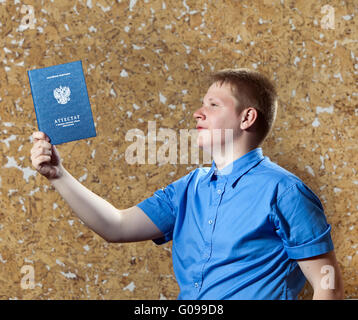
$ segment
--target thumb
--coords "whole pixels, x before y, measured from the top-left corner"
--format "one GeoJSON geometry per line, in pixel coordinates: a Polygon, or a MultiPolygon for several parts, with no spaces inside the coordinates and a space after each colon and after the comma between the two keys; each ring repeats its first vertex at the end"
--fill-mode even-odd
{"type": "Polygon", "coordinates": [[[60,155],[55,145],[50,146],[52,147],[52,153],[54,156],[54,160],[56,161],[55,165],[61,164],[60,163],[60,155]]]}

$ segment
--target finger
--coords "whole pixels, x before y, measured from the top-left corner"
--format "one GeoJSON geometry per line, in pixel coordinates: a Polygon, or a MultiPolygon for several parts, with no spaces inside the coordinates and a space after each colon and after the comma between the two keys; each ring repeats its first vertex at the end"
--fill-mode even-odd
{"type": "Polygon", "coordinates": [[[45,140],[49,142],[50,142],[50,138],[43,132],[39,131],[35,132],[32,135],[34,142],[36,142],[40,140],[45,140]]]}
{"type": "Polygon", "coordinates": [[[33,148],[31,151],[31,155],[34,159],[35,158],[41,155],[50,155],[51,157],[52,153],[51,149],[40,147],[38,148],[33,148]]]}
{"type": "Polygon", "coordinates": [[[35,159],[40,156],[52,156],[52,150],[47,148],[41,147],[37,147],[39,148],[35,148],[31,149],[31,158],[34,159],[35,159]]]}
{"type": "Polygon", "coordinates": [[[39,141],[35,143],[31,149],[31,155],[32,155],[36,153],[40,151],[39,150],[44,148],[44,146],[42,146],[41,141],[39,141]]]}
{"type": "Polygon", "coordinates": [[[50,162],[51,158],[50,156],[46,155],[43,155],[39,156],[35,159],[34,159],[33,163],[35,168],[38,168],[45,163],[50,162]]]}
{"type": "Polygon", "coordinates": [[[60,156],[59,152],[54,144],[53,146],[52,144],[52,150],[51,150],[53,155],[58,158],[60,158],[60,156]]]}
{"type": "Polygon", "coordinates": [[[51,155],[49,155],[38,152],[38,153],[35,154],[31,156],[31,159],[34,164],[38,164],[39,162],[44,160],[44,157],[49,157],[46,159],[51,159],[51,155]]]}
{"type": "Polygon", "coordinates": [[[36,142],[33,147],[34,149],[38,149],[42,148],[51,150],[52,146],[49,142],[42,140],[40,140],[36,142]]]}
{"type": "Polygon", "coordinates": [[[37,145],[37,146],[32,148],[31,151],[31,155],[32,157],[36,157],[42,154],[45,155],[51,155],[51,149],[43,147],[44,146],[37,145]]]}
{"type": "Polygon", "coordinates": [[[42,140],[46,139],[46,135],[47,136],[44,132],[38,131],[37,132],[33,132],[32,136],[34,140],[35,139],[44,139],[42,140]]]}

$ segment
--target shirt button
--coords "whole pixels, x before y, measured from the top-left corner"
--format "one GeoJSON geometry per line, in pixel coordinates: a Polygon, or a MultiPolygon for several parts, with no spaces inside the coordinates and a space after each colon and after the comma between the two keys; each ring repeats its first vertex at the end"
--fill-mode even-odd
{"type": "Polygon", "coordinates": [[[210,219],[208,222],[210,225],[213,223],[213,220],[210,219]]]}
{"type": "Polygon", "coordinates": [[[222,190],[220,189],[218,189],[217,192],[219,195],[221,194],[222,190]]]}
{"type": "Polygon", "coordinates": [[[198,288],[199,286],[199,285],[196,281],[194,284],[195,288],[198,288]]]}

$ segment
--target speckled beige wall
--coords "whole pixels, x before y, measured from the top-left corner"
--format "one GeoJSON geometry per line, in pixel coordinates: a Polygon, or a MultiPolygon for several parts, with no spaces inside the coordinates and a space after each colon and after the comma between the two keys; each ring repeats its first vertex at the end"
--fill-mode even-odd
{"type": "MultiPolygon", "coordinates": [[[[31,135],[37,128],[26,70],[82,59],[97,132],[96,138],[68,143],[58,147],[67,169],[87,187],[119,208],[127,208],[150,196],[155,191],[194,169],[196,164],[155,164],[129,165],[125,160],[125,151],[131,143],[124,139],[129,129],[137,128],[147,134],[149,121],[156,121],[156,128],[190,129],[196,125],[192,116],[207,88],[202,80],[208,71],[229,67],[247,67],[263,71],[274,79],[280,95],[278,116],[275,128],[263,147],[265,153],[274,161],[301,177],[321,198],[333,230],[332,234],[340,266],[344,277],[346,298],[358,298],[358,213],[357,178],[358,94],[357,86],[358,64],[357,18],[358,6],[356,1],[279,0],[247,1],[192,0],[42,1],[0,0],[0,147],[1,151],[0,184],[0,299],[175,299],[178,293],[171,262],[171,243],[158,247],[150,241],[130,244],[108,244],[82,224],[46,179],[35,172],[30,159],[31,135]],[[33,270],[34,288],[27,280],[33,270]]],[[[307,284],[299,298],[310,299],[313,292],[307,284]]]]}

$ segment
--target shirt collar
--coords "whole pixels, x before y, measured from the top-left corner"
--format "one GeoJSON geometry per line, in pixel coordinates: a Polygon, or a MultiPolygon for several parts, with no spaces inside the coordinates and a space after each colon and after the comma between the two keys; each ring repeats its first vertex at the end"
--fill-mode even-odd
{"type": "Polygon", "coordinates": [[[260,162],[264,159],[262,148],[257,148],[252,150],[234,161],[226,166],[220,170],[216,168],[215,162],[213,159],[211,168],[204,178],[208,180],[208,186],[214,175],[221,176],[227,179],[227,182],[233,186],[237,180],[249,171],[260,162]]]}

